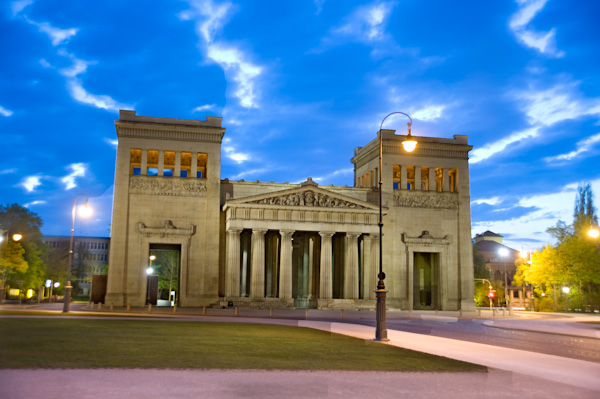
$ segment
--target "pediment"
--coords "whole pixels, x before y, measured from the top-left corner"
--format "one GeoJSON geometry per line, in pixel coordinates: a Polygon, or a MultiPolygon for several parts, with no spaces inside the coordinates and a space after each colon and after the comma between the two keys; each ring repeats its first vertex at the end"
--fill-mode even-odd
{"type": "Polygon", "coordinates": [[[242,198],[227,200],[227,206],[233,206],[245,204],[252,205],[269,205],[279,207],[300,207],[323,208],[353,209],[372,210],[379,210],[378,206],[344,195],[319,187],[315,183],[308,185],[301,185],[300,187],[272,192],[242,198]]]}

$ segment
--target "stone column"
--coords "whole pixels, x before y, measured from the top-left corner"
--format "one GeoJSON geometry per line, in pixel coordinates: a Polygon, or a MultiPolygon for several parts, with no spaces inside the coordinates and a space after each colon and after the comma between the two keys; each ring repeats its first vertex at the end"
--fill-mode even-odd
{"type": "Polygon", "coordinates": [[[372,269],[373,268],[371,252],[372,241],[373,237],[369,235],[363,235],[362,258],[362,287],[363,299],[369,299],[370,297],[369,293],[376,287],[376,282],[372,281],[373,276],[372,269]]]}
{"type": "Polygon", "coordinates": [[[159,150],[158,153],[158,176],[163,176],[164,174],[164,150],[159,150]]]}
{"type": "Polygon", "coordinates": [[[331,299],[332,297],[333,286],[332,275],[332,236],[336,233],[332,232],[319,232],[321,239],[321,247],[320,270],[320,288],[319,299],[331,299]]]}
{"type": "Polygon", "coordinates": [[[428,190],[431,191],[435,191],[436,189],[436,184],[435,167],[430,166],[429,169],[429,185],[428,190]]]}
{"type": "Polygon", "coordinates": [[[443,190],[444,192],[448,192],[450,191],[449,186],[449,170],[448,168],[444,168],[442,169],[443,173],[443,190]]]}
{"type": "Polygon", "coordinates": [[[189,177],[196,178],[197,176],[197,169],[198,157],[198,153],[196,152],[192,152],[191,155],[191,176],[189,177]]]}
{"type": "Polygon", "coordinates": [[[279,298],[286,299],[292,299],[292,236],[295,231],[289,230],[280,230],[281,238],[279,286],[279,298]]]}
{"type": "Polygon", "coordinates": [[[226,232],[226,260],[225,293],[226,297],[240,297],[240,237],[241,229],[233,229],[226,232]]]}
{"type": "Polygon", "coordinates": [[[400,165],[400,176],[401,174],[400,183],[400,189],[405,190],[407,189],[407,167],[404,165],[400,165]]]}
{"type": "Polygon", "coordinates": [[[420,191],[422,190],[421,185],[421,166],[419,166],[415,165],[415,190],[420,191]]]}
{"type": "Polygon", "coordinates": [[[345,267],[345,271],[344,275],[345,279],[345,288],[344,297],[347,299],[358,299],[359,295],[359,277],[358,240],[359,234],[353,233],[346,233],[346,246],[345,267]]]}
{"type": "Polygon", "coordinates": [[[251,244],[252,248],[251,277],[251,289],[250,296],[253,298],[264,298],[264,286],[265,264],[265,245],[264,236],[267,230],[258,230],[252,229],[252,239],[251,244]]]}
{"type": "Polygon", "coordinates": [[[147,175],[147,156],[148,150],[142,149],[141,165],[141,169],[140,174],[143,175],[147,175]]]}
{"type": "Polygon", "coordinates": [[[371,280],[371,286],[366,288],[366,291],[369,292],[369,299],[377,299],[374,291],[377,287],[378,282],[379,264],[379,252],[380,254],[379,246],[379,242],[380,238],[378,234],[373,234],[371,237],[371,260],[370,258],[371,268],[370,274],[371,280]]]}
{"type": "Polygon", "coordinates": [[[174,176],[176,177],[180,177],[181,165],[181,153],[180,151],[176,151],[175,154],[175,163],[174,176]]]}

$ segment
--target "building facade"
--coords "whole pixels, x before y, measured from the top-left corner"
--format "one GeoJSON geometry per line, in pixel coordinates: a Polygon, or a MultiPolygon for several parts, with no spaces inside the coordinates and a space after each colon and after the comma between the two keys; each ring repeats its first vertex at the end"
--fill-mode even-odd
{"type": "MultiPolygon", "coordinates": [[[[237,306],[303,308],[374,308],[379,262],[379,203],[378,182],[379,136],[365,146],[356,149],[352,161],[355,167],[354,187],[320,186],[309,178],[301,184],[231,181],[220,177],[221,143],[225,130],[221,125],[221,118],[207,117],[206,121],[171,119],[137,116],[134,111],[121,111],[116,127],[119,141],[116,168],[109,275],[106,304],[141,306],[147,302],[150,278],[144,273],[152,261],[149,256],[170,251],[178,261],[175,303],[181,306],[208,306],[232,303],[237,306]]],[[[383,129],[383,264],[388,292],[388,307],[404,309],[474,310],[472,249],[470,237],[470,205],[467,137],[459,135],[451,139],[416,137],[419,143],[415,152],[408,154],[401,149],[402,137],[383,129]]]]}
{"type": "MultiPolygon", "coordinates": [[[[110,242],[110,238],[106,237],[87,237],[75,236],[73,239],[73,259],[71,272],[72,278],[71,280],[74,285],[74,290],[73,294],[77,296],[88,296],[90,293],[92,278],[93,275],[104,274],[109,260],[110,242]]],[[[70,236],[44,236],[43,241],[51,253],[50,262],[54,262],[67,263],[70,243],[70,236]]]]}

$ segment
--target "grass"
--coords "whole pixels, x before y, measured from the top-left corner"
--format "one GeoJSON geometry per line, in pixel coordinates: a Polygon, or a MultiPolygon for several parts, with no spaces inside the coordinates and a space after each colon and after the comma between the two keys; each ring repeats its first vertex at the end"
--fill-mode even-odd
{"type": "Polygon", "coordinates": [[[101,320],[56,318],[42,319],[3,318],[0,322],[0,368],[160,368],[297,370],[412,371],[486,371],[485,367],[322,331],[305,328],[259,324],[105,319],[101,320]]]}

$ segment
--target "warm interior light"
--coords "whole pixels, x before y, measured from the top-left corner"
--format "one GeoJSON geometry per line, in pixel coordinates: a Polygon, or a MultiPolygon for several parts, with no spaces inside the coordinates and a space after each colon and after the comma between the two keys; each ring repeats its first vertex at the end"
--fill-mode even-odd
{"type": "Polygon", "coordinates": [[[24,237],[20,234],[18,233],[14,233],[16,234],[13,234],[12,239],[15,241],[19,241],[24,237]]]}
{"type": "Polygon", "coordinates": [[[592,227],[588,232],[588,235],[593,238],[598,238],[600,235],[600,231],[596,228],[592,227]]]}

